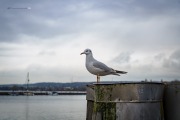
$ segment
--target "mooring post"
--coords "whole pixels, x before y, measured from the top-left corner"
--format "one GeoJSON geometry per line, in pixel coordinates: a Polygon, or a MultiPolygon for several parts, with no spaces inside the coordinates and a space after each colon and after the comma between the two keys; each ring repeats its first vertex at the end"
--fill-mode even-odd
{"type": "Polygon", "coordinates": [[[87,97],[86,95],[87,103],[87,111],[86,120],[158,120],[164,120],[164,114],[162,100],[163,98],[164,84],[160,83],[150,82],[125,82],[123,83],[100,83],[89,85],[87,87],[87,97]]]}

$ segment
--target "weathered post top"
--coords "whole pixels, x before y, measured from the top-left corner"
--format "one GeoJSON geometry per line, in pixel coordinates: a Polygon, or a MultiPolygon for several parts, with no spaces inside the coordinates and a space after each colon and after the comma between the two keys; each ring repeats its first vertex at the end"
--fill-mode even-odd
{"type": "Polygon", "coordinates": [[[143,120],[151,120],[158,119],[163,120],[164,118],[163,111],[161,103],[163,98],[164,84],[157,82],[118,82],[114,83],[98,83],[92,84],[87,86],[87,94],[86,98],[88,102],[87,103],[87,120],[140,120],[140,118],[143,114],[143,120]],[[136,111],[143,111],[142,113],[136,111]],[[133,119],[136,118],[138,119],[133,119]]]}
{"type": "Polygon", "coordinates": [[[164,84],[157,82],[121,82],[119,83],[104,83],[92,84],[87,86],[87,100],[90,100],[98,102],[137,102],[152,101],[150,102],[157,101],[162,101],[163,95],[164,84]]]}

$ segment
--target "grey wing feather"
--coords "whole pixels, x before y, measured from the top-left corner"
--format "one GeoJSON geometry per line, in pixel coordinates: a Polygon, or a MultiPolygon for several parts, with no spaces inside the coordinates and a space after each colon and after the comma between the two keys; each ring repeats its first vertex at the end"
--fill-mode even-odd
{"type": "Polygon", "coordinates": [[[95,61],[94,63],[93,61],[93,66],[97,68],[101,69],[105,71],[110,71],[111,69],[103,63],[99,62],[100,61],[95,61]]]}

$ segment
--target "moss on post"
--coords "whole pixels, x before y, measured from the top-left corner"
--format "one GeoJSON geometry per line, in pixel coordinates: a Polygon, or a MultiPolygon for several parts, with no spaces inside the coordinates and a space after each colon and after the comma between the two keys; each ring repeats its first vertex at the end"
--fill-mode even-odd
{"type": "Polygon", "coordinates": [[[95,88],[95,99],[93,112],[96,114],[96,113],[100,113],[103,120],[116,120],[116,103],[110,102],[111,100],[111,96],[113,88],[114,85],[96,85],[95,88]]]}
{"type": "Polygon", "coordinates": [[[102,102],[103,100],[103,102],[107,101],[111,101],[112,97],[112,92],[114,85],[96,85],[95,88],[95,98],[96,96],[95,101],[98,102],[102,102]]]}
{"type": "Polygon", "coordinates": [[[94,102],[94,111],[93,111],[96,115],[96,113],[100,113],[103,120],[116,120],[116,103],[110,103],[98,102],[94,102]]]}

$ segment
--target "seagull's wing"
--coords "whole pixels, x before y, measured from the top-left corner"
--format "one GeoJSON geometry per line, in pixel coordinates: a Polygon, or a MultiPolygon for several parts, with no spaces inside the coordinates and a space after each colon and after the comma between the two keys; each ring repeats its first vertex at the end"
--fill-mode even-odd
{"type": "Polygon", "coordinates": [[[109,72],[111,69],[103,63],[98,61],[94,61],[93,64],[93,66],[102,70],[106,72],[109,72]]]}

